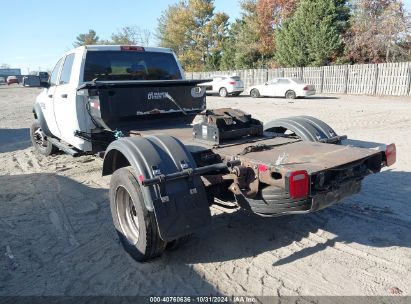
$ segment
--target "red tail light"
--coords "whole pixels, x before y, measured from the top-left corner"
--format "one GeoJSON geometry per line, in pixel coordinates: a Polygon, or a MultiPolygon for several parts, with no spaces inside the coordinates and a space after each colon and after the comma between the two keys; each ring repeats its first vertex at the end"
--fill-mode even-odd
{"type": "Polygon", "coordinates": [[[296,172],[291,172],[289,176],[288,175],[289,185],[289,194],[292,199],[295,199],[304,198],[308,197],[309,191],[309,176],[307,172],[308,171],[294,171],[296,172]]]}
{"type": "Polygon", "coordinates": [[[144,47],[138,46],[121,46],[121,51],[138,51],[143,52],[145,51],[144,47]]]}
{"type": "Polygon", "coordinates": [[[394,164],[396,161],[396,146],[395,144],[391,144],[386,146],[385,155],[385,160],[386,166],[390,166],[394,164]]]}
{"type": "Polygon", "coordinates": [[[309,86],[305,86],[303,89],[304,91],[308,91],[309,90],[309,86]]]}
{"type": "Polygon", "coordinates": [[[90,107],[95,109],[100,110],[100,103],[99,96],[90,96],[89,99],[89,103],[90,107]]]}
{"type": "Polygon", "coordinates": [[[237,84],[236,83],[235,81],[231,81],[229,82],[228,83],[228,84],[233,85],[237,84]]]}

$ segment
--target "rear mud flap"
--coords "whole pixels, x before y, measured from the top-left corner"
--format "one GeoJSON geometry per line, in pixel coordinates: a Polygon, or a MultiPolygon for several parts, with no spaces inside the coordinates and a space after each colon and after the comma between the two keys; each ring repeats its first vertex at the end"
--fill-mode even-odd
{"type": "Polygon", "coordinates": [[[157,199],[153,200],[155,214],[160,235],[163,240],[167,242],[172,241],[178,238],[192,233],[210,224],[211,220],[211,215],[206,193],[204,187],[197,187],[196,193],[191,194],[189,190],[182,191],[171,196],[168,196],[166,200],[157,199]]]}

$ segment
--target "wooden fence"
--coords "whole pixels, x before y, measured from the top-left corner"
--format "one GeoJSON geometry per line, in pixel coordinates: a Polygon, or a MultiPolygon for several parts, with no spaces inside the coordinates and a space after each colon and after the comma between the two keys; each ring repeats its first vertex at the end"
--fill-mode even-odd
{"type": "Polygon", "coordinates": [[[405,62],[401,63],[370,64],[358,65],[341,65],[317,67],[293,68],[261,69],[236,70],[224,71],[217,71],[186,73],[187,79],[207,79],[215,75],[236,75],[241,77],[245,85],[246,90],[251,86],[264,83],[273,78],[280,77],[294,77],[302,79],[306,82],[315,86],[318,93],[360,94],[373,95],[384,95],[411,96],[411,62],[405,62]]]}

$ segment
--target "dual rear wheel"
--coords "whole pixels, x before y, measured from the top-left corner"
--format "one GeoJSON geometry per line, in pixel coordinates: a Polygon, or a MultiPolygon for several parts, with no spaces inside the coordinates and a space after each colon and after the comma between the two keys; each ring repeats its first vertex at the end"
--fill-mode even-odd
{"type": "Polygon", "coordinates": [[[168,243],[162,240],[158,230],[156,218],[154,212],[147,209],[142,194],[136,171],[131,167],[125,167],[116,170],[112,176],[110,184],[110,205],[113,222],[119,237],[120,241],[124,248],[131,257],[140,262],[143,262],[159,256],[166,250],[172,250],[176,249],[188,240],[189,236],[183,237],[168,243]]]}

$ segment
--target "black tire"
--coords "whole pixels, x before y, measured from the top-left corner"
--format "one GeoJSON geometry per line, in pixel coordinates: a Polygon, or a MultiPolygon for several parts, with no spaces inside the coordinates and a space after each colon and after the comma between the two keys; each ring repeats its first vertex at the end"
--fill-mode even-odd
{"type": "Polygon", "coordinates": [[[286,92],[285,97],[287,99],[296,99],[297,97],[295,91],[291,90],[290,90],[286,92]]]}
{"type": "Polygon", "coordinates": [[[219,93],[220,97],[227,97],[228,95],[228,93],[227,89],[223,87],[224,88],[220,88],[219,93]]]}
{"type": "Polygon", "coordinates": [[[115,171],[111,178],[109,195],[110,197],[110,206],[114,225],[117,231],[121,243],[128,254],[137,261],[142,262],[152,259],[161,255],[166,247],[166,243],[160,237],[154,212],[147,210],[140,188],[136,171],[131,167],[125,167],[115,171]]]}
{"type": "Polygon", "coordinates": [[[250,93],[250,96],[253,98],[258,98],[260,97],[260,93],[259,93],[258,89],[252,89],[250,93]]]}
{"type": "Polygon", "coordinates": [[[182,246],[190,240],[191,236],[191,234],[179,238],[173,241],[167,243],[166,250],[168,251],[172,251],[176,250],[182,246]]]}
{"type": "Polygon", "coordinates": [[[32,144],[36,152],[45,156],[49,156],[58,151],[58,148],[48,141],[46,136],[42,131],[39,123],[37,120],[32,123],[30,130],[30,136],[32,144]]]}

